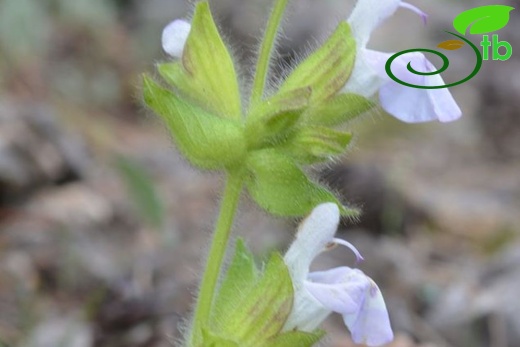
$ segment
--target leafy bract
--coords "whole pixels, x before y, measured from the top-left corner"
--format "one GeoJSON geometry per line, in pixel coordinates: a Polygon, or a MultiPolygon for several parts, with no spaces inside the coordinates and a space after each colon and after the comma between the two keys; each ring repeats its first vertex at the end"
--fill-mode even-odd
{"type": "Polygon", "coordinates": [[[240,347],[240,345],[234,341],[228,339],[214,334],[208,330],[207,329],[203,329],[202,334],[202,344],[196,347],[240,347]]]}
{"type": "Polygon", "coordinates": [[[237,120],[241,120],[241,101],[238,83],[232,59],[219,33],[211,14],[208,1],[197,2],[191,26],[191,30],[185,45],[182,58],[180,62],[167,63],[158,65],[158,72],[169,82],[212,112],[222,117],[237,120]]]}
{"type": "Polygon", "coordinates": [[[311,90],[310,86],[305,88],[296,89],[283,93],[278,93],[272,97],[266,100],[253,109],[251,113],[248,115],[247,122],[251,123],[255,122],[276,116],[278,114],[284,113],[288,111],[302,111],[306,109],[311,95],[311,90]]]}
{"type": "Polygon", "coordinates": [[[143,91],[146,104],[162,117],[172,134],[173,138],[180,150],[193,164],[202,168],[210,169],[221,168],[233,165],[245,157],[246,149],[246,142],[244,138],[243,126],[240,122],[221,118],[211,114],[199,107],[191,105],[168,90],[161,87],[148,76],[143,76],[143,91]]]}
{"type": "Polygon", "coordinates": [[[344,153],[352,138],[351,132],[344,132],[321,126],[307,126],[298,129],[284,145],[283,150],[300,163],[311,164],[329,159],[334,156],[340,155],[344,153]]]}
{"type": "MultiPolygon", "coordinates": [[[[253,152],[248,156],[247,163],[248,177],[246,181],[246,186],[253,199],[264,209],[273,214],[281,216],[301,216],[309,213],[318,204],[326,202],[333,202],[341,206],[335,196],[325,188],[311,181],[291,157],[274,149],[266,149],[253,152]]],[[[356,215],[358,212],[342,207],[342,214],[347,215],[356,215]]]]}
{"type": "Polygon", "coordinates": [[[349,121],[375,107],[375,103],[360,95],[349,93],[343,93],[331,97],[328,101],[314,105],[307,109],[301,118],[304,123],[309,124],[313,124],[327,126],[336,126],[349,121]]]}
{"type": "Polygon", "coordinates": [[[289,75],[280,88],[280,92],[284,93],[289,91],[306,87],[310,87],[312,91],[311,99],[311,103],[317,103],[324,100],[338,92],[345,84],[349,77],[353,68],[356,52],[356,44],[351,32],[350,26],[346,22],[342,22],[324,45],[312,54],[305,60],[297,66],[295,70],[289,75]]]}
{"type": "Polygon", "coordinates": [[[294,346],[303,347],[310,347],[314,345],[324,336],[324,332],[320,331],[315,332],[311,333],[299,331],[291,331],[280,335],[268,342],[264,347],[290,347],[294,346]]]}
{"type": "Polygon", "coordinates": [[[238,239],[236,243],[234,256],[221,285],[215,300],[213,311],[211,327],[217,329],[221,329],[222,317],[228,317],[237,307],[256,284],[260,274],[256,267],[253,256],[244,243],[243,239],[238,239]]]}
{"type": "Polygon", "coordinates": [[[302,114],[306,109],[311,92],[310,88],[294,89],[286,93],[280,93],[258,105],[248,117],[246,129],[246,137],[251,148],[260,148],[271,143],[275,142],[285,135],[285,131],[290,131],[292,127],[296,124],[302,114]]]}
{"type": "Polygon", "coordinates": [[[510,6],[500,5],[487,5],[474,8],[461,13],[453,20],[453,25],[456,30],[463,35],[465,35],[468,29],[470,34],[480,35],[485,34],[499,30],[506,26],[510,18],[510,13],[514,8],[510,6]]]}
{"type": "Polygon", "coordinates": [[[216,304],[214,313],[209,327],[214,334],[236,342],[242,347],[256,347],[265,346],[265,342],[279,334],[292,308],[293,300],[293,286],[288,270],[281,256],[277,252],[271,256],[262,275],[255,280],[251,272],[251,255],[240,242],[230,269],[235,274],[229,274],[224,282],[216,304]],[[243,269],[247,280],[238,279],[238,269],[243,269]]]}

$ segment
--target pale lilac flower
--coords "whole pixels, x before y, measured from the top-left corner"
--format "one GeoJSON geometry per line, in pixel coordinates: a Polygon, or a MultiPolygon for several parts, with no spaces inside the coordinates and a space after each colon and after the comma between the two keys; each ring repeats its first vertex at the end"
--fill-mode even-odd
{"type": "MultiPolygon", "coordinates": [[[[348,21],[351,26],[357,45],[356,59],[352,75],[343,89],[344,92],[354,93],[370,98],[377,94],[382,107],[386,112],[403,121],[412,123],[436,120],[446,122],[458,119],[461,115],[461,111],[447,88],[429,90],[413,88],[402,85],[390,79],[385,70],[386,61],[394,53],[385,53],[367,49],[366,46],[373,30],[394,13],[400,7],[412,10],[417,13],[425,20],[427,15],[417,8],[401,0],[358,0],[356,5],[348,21]]],[[[440,75],[426,76],[415,75],[408,71],[406,67],[409,61],[416,71],[429,72],[436,70],[432,63],[420,52],[400,56],[392,65],[392,70],[397,77],[406,82],[417,85],[430,86],[445,84],[440,75]]]]}
{"type": "Polygon", "coordinates": [[[378,346],[392,341],[393,334],[385,304],[381,293],[374,281],[367,276],[360,270],[347,267],[339,267],[324,271],[309,273],[309,267],[316,256],[335,245],[342,245],[352,249],[358,261],[364,259],[355,247],[346,241],[334,237],[339,221],[339,209],[335,203],[327,203],[317,206],[301,225],[296,236],[295,240],[285,255],[284,260],[290,272],[295,292],[293,309],[284,327],[285,331],[296,329],[306,331],[311,331],[317,328],[330,313],[336,312],[342,315],[345,323],[351,332],[353,341],[357,343],[364,343],[370,346],[378,346]]]}
{"type": "Polygon", "coordinates": [[[164,29],[162,33],[162,46],[164,51],[170,55],[177,58],[181,58],[187,38],[191,29],[191,23],[181,19],[177,19],[168,24],[164,29]]]}

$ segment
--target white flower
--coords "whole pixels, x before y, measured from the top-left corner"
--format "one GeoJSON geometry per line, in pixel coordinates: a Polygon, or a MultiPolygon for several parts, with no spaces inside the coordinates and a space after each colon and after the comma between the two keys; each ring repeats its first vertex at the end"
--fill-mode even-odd
{"type": "Polygon", "coordinates": [[[360,270],[347,267],[339,267],[325,271],[309,273],[310,264],[317,255],[335,245],[342,245],[351,249],[355,254],[358,261],[364,259],[354,246],[344,240],[333,238],[339,222],[339,209],[335,203],[327,203],[317,206],[307,218],[302,222],[295,239],[284,258],[292,279],[295,293],[293,309],[284,327],[285,331],[296,329],[306,331],[313,331],[332,312],[340,313],[343,317],[345,323],[351,332],[353,341],[357,343],[365,343],[370,346],[377,346],[390,342],[393,336],[387,311],[381,292],[375,283],[360,270]]]}
{"type": "MultiPolygon", "coordinates": [[[[446,122],[458,119],[461,115],[461,111],[447,88],[437,89],[420,89],[404,86],[392,80],[385,71],[386,60],[394,53],[385,53],[372,50],[366,48],[371,34],[381,23],[396,12],[399,7],[409,9],[419,14],[425,22],[426,14],[417,8],[401,0],[359,0],[348,20],[357,44],[356,59],[353,71],[343,90],[345,92],[358,94],[369,98],[378,95],[382,107],[386,112],[403,121],[412,123],[436,120],[446,122]]],[[[415,85],[432,86],[445,84],[440,75],[426,76],[414,75],[406,69],[409,62],[416,71],[431,72],[436,70],[432,63],[421,53],[410,53],[401,56],[392,63],[392,70],[399,79],[415,85]]]]}
{"type": "Polygon", "coordinates": [[[170,55],[177,58],[181,58],[183,53],[184,47],[190,31],[191,29],[191,23],[181,19],[177,19],[168,24],[164,29],[162,33],[162,46],[164,51],[170,55]]]}

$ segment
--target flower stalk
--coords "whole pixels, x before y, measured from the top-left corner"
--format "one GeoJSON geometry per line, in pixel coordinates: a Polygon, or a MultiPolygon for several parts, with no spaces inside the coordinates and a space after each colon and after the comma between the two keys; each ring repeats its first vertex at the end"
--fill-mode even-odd
{"type": "Polygon", "coordinates": [[[256,69],[251,98],[251,108],[255,107],[262,100],[263,96],[269,68],[269,64],[275,44],[276,38],[282,18],[288,3],[288,0],[277,0],[274,7],[268,22],[262,43],[256,69]]]}
{"type": "Polygon", "coordinates": [[[191,336],[189,346],[197,346],[201,335],[201,331],[203,327],[209,320],[213,302],[216,291],[216,287],[221,270],[222,264],[229,240],[230,233],[243,185],[243,175],[239,172],[230,172],[228,175],[225,189],[223,194],[219,216],[215,228],[212,242],[203,277],[200,286],[199,294],[192,325],[191,336]]]}

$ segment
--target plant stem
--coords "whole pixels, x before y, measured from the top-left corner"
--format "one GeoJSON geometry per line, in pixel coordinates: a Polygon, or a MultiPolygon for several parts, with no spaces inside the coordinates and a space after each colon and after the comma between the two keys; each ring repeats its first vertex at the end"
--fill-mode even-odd
{"type": "Polygon", "coordinates": [[[217,283],[221,270],[222,264],[227,247],[231,229],[243,184],[243,174],[235,172],[229,172],[222,200],[220,213],[215,228],[212,242],[204,274],[202,278],[197,304],[195,311],[189,347],[197,346],[200,342],[201,329],[209,320],[217,283]]]}
{"type": "Polygon", "coordinates": [[[255,107],[262,99],[266,82],[269,66],[276,37],[288,0],[276,0],[276,2],[266,28],[265,35],[262,44],[257,64],[255,77],[254,79],[251,100],[251,107],[255,107]]]}

